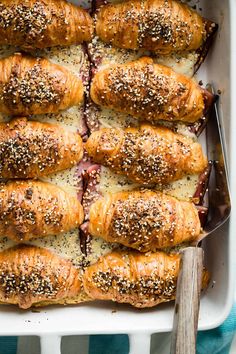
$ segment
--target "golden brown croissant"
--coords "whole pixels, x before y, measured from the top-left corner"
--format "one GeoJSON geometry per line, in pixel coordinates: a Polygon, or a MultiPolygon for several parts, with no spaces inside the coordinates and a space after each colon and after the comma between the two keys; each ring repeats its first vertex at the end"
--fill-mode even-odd
{"type": "MultiPolygon", "coordinates": [[[[123,303],[129,303],[136,307],[144,308],[145,307],[152,307],[162,302],[167,302],[173,300],[175,296],[177,279],[179,271],[180,259],[180,255],[176,254],[168,255],[162,252],[152,253],[144,255],[137,252],[113,252],[100,258],[98,262],[88,267],[85,272],[83,279],[84,289],[91,298],[103,300],[111,300],[123,303]]],[[[203,271],[202,288],[207,287],[209,280],[209,275],[207,271],[203,271]]]]}
{"type": "Polygon", "coordinates": [[[21,308],[26,309],[39,302],[47,301],[54,302],[77,295],[80,291],[81,283],[78,270],[73,266],[71,262],[60,257],[45,249],[32,246],[23,245],[0,252],[0,302],[11,304],[17,304],[21,308]]]}
{"type": "Polygon", "coordinates": [[[207,166],[207,160],[204,155],[200,144],[185,136],[178,134],[167,128],[163,127],[155,127],[143,124],[140,128],[128,128],[124,130],[118,128],[110,129],[100,129],[99,131],[93,132],[87,141],[85,147],[94,162],[102,164],[109,167],[117,173],[126,175],[135,182],[143,184],[161,183],[167,183],[179,179],[185,175],[199,173],[207,166]]]}
{"type": "Polygon", "coordinates": [[[80,225],[83,220],[83,209],[80,203],[75,196],[68,194],[61,188],[49,183],[38,181],[15,181],[0,185],[0,235],[9,237],[17,242],[23,242],[32,238],[48,236],[68,231],[80,225]]]}
{"type": "Polygon", "coordinates": [[[83,9],[78,7],[63,0],[2,0],[0,2],[0,45],[7,44],[19,46],[25,49],[32,48],[45,48],[60,45],[65,46],[91,40],[93,32],[93,25],[92,20],[88,13],[83,9]]]}
{"type": "Polygon", "coordinates": [[[163,248],[172,247],[178,244],[196,239],[200,233],[201,227],[197,209],[192,203],[178,200],[173,197],[157,191],[144,190],[136,191],[120,192],[112,194],[108,194],[104,197],[99,199],[90,206],[88,232],[93,236],[97,236],[102,238],[109,242],[116,242],[143,252],[163,248]]]}
{"type": "Polygon", "coordinates": [[[176,52],[196,50],[202,46],[216,25],[210,21],[204,19],[189,7],[178,1],[170,0],[131,0],[116,4],[112,4],[101,7],[97,15],[96,30],[97,35],[105,42],[121,48],[130,49],[135,49],[142,48],[166,55],[176,52]]]}
{"type": "Polygon", "coordinates": [[[0,60],[0,112],[7,114],[18,115],[25,115],[49,113],[54,113],[72,106],[79,105],[83,99],[83,85],[81,80],[63,67],[52,63],[46,59],[40,58],[35,58],[18,53],[9,57],[0,60]]]}
{"type": "Polygon", "coordinates": [[[17,118],[8,123],[0,123],[0,178],[31,178],[43,176],[72,167],[82,159],[83,153],[82,139],[77,133],[68,131],[55,124],[41,123],[34,121],[29,121],[25,118],[17,118]]]}
{"type": "Polygon", "coordinates": [[[152,58],[144,57],[129,63],[112,65],[96,73],[93,79],[90,91],[92,99],[96,104],[129,114],[142,120],[149,120],[153,121],[158,120],[174,120],[188,122],[194,122],[203,116],[205,107],[205,90],[198,86],[194,80],[174,72],[171,68],[158,64],[154,64],[152,58]]]}

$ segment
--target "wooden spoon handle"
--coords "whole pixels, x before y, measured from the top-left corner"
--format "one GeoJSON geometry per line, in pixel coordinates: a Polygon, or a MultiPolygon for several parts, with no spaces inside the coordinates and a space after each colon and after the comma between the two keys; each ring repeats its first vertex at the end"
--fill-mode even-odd
{"type": "Polygon", "coordinates": [[[182,251],[182,255],[180,271],[177,284],[177,289],[175,305],[173,328],[171,342],[171,354],[196,354],[196,338],[197,334],[200,297],[202,280],[203,260],[203,252],[202,248],[196,247],[188,247],[182,251]]]}

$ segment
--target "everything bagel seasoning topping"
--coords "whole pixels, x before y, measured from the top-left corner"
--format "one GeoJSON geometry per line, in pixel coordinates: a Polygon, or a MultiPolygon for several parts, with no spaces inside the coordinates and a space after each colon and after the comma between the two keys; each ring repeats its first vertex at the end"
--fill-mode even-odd
{"type": "Polygon", "coordinates": [[[47,27],[50,22],[50,20],[45,13],[45,7],[40,4],[36,2],[32,7],[27,6],[23,4],[19,4],[10,6],[6,6],[0,3],[0,30],[2,26],[2,28],[6,29],[10,27],[13,31],[22,33],[28,41],[33,42],[36,37],[40,36],[44,37],[42,36],[47,27]]]}
{"type": "Polygon", "coordinates": [[[176,106],[178,107],[173,108],[170,103],[176,98],[184,94],[187,88],[184,84],[175,82],[172,78],[160,73],[156,74],[154,71],[153,65],[146,65],[139,68],[138,65],[130,68],[119,66],[111,70],[110,71],[107,77],[108,87],[104,92],[104,96],[101,96],[101,102],[106,104],[106,94],[113,94],[117,102],[122,102],[122,106],[127,106],[127,109],[131,111],[134,115],[146,113],[147,114],[146,119],[150,119],[154,113],[158,112],[160,113],[164,112],[166,105],[169,104],[168,112],[165,112],[171,118],[174,109],[177,111],[183,108],[176,106]]]}
{"type": "Polygon", "coordinates": [[[165,277],[162,278],[154,274],[152,277],[141,277],[132,281],[124,276],[117,275],[115,269],[112,271],[102,272],[100,271],[92,275],[92,279],[93,283],[103,292],[106,293],[111,291],[116,293],[113,300],[116,300],[116,296],[125,296],[123,295],[131,296],[131,303],[132,301],[132,296],[138,296],[140,302],[150,301],[150,297],[154,301],[158,299],[167,301],[172,299],[176,291],[176,278],[170,274],[167,273],[165,277]]]}
{"type": "Polygon", "coordinates": [[[59,104],[63,98],[64,94],[60,87],[61,84],[59,80],[53,75],[44,70],[40,66],[40,59],[38,59],[38,64],[34,65],[32,68],[25,72],[24,76],[20,76],[17,69],[17,66],[13,67],[11,75],[8,82],[3,85],[2,94],[1,98],[3,102],[11,107],[16,107],[21,104],[24,106],[28,106],[34,104],[48,105],[51,104],[59,104]]]}
{"type": "Polygon", "coordinates": [[[59,143],[54,137],[49,134],[47,134],[42,131],[40,134],[34,136],[29,140],[18,134],[13,138],[6,141],[0,142],[0,176],[3,169],[13,172],[14,170],[16,175],[27,175],[33,165],[37,165],[37,166],[42,173],[47,167],[55,165],[60,158],[59,143]],[[44,152],[47,151],[47,154],[44,152]]]}

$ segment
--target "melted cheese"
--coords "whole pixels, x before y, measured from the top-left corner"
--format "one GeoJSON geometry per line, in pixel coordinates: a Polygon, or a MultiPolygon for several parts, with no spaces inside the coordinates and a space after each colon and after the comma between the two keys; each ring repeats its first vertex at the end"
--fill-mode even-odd
{"type": "Polygon", "coordinates": [[[194,174],[196,175],[186,176],[181,179],[171,183],[166,186],[161,188],[157,186],[156,189],[159,190],[163,191],[165,193],[175,197],[181,200],[187,200],[191,201],[192,198],[196,190],[197,185],[199,177],[199,175],[194,174]]]}
{"type": "MultiPolygon", "coordinates": [[[[98,120],[100,128],[118,128],[137,127],[140,125],[140,121],[133,117],[124,113],[115,111],[107,108],[101,107],[100,106],[98,110],[93,108],[95,107],[91,105],[88,109],[87,113],[90,117],[93,116],[94,120],[98,120]]],[[[185,124],[179,122],[174,124],[176,132],[191,138],[195,141],[197,139],[195,134],[191,132],[185,124]]],[[[173,128],[173,123],[166,121],[159,121],[151,124],[155,125],[162,125],[166,127],[173,128]]]]}
{"type": "Polygon", "coordinates": [[[12,247],[16,245],[16,243],[14,241],[10,240],[6,237],[1,237],[0,240],[0,251],[2,251],[9,248],[10,247],[12,247]]]}
{"type": "Polygon", "coordinates": [[[71,131],[82,131],[83,127],[83,108],[82,106],[78,107],[75,106],[70,108],[65,111],[60,112],[56,114],[52,114],[36,115],[31,117],[32,120],[34,120],[47,123],[59,124],[65,128],[71,131]]]}
{"type": "Polygon", "coordinates": [[[138,126],[140,122],[136,119],[130,116],[120,112],[118,112],[108,109],[102,107],[99,112],[97,116],[98,119],[101,126],[101,127],[108,128],[126,128],[132,126],[138,126]]]}
{"type": "MultiPolygon", "coordinates": [[[[113,172],[108,168],[102,166],[101,173],[101,177],[99,186],[99,190],[103,196],[109,193],[114,193],[123,191],[132,190],[141,186],[128,180],[128,178],[122,175],[118,175],[113,172]]],[[[198,175],[194,175],[190,176],[187,176],[179,180],[164,186],[160,186],[156,185],[154,189],[160,190],[167,194],[171,195],[179,199],[186,200],[191,200],[196,188],[198,181],[198,175]]]]}
{"type": "MultiPolygon", "coordinates": [[[[86,76],[88,76],[87,68],[89,67],[89,63],[87,59],[87,56],[82,45],[77,46],[73,45],[69,47],[54,47],[46,49],[38,50],[40,49],[29,50],[30,55],[37,57],[44,57],[56,64],[62,65],[72,72],[77,76],[81,76],[81,72],[85,73],[86,71],[86,76]]],[[[17,52],[21,51],[19,47],[9,46],[0,46],[0,59],[7,57],[17,52]]]]}
{"type": "Polygon", "coordinates": [[[88,263],[89,264],[95,263],[100,257],[110,252],[115,248],[116,248],[120,247],[116,244],[112,243],[108,243],[102,239],[100,238],[94,237],[91,239],[90,246],[90,251],[87,256],[86,259],[86,260],[88,263]]]}
{"type": "Polygon", "coordinates": [[[173,54],[169,56],[154,56],[154,62],[158,64],[164,65],[170,67],[176,72],[182,74],[186,76],[191,77],[194,75],[194,70],[195,62],[196,64],[198,58],[196,54],[194,53],[190,53],[183,56],[181,56],[177,54],[173,54]]]}
{"type": "Polygon", "coordinates": [[[81,74],[85,74],[88,78],[88,73],[89,63],[87,59],[87,55],[82,45],[77,46],[73,45],[69,47],[54,47],[47,49],[35,51],[31,53],[32,55],[45,57],[52,62],[56,64],[61,65],[65,67],[76,75],[81,77],[81,74]]]}
{"type": "Polygon", "coordinates": [[[129,181],[127,177],[122,175],[118,175],[111,171],[110,169],[103,166],[101,169],[101,175],[99,187],[99,191],[100,191],[102,195],[104,195],[108,193],[115,193],[117,192],[130,190],[134,189],[138,187],[138,186],[139,185],[129,181]]]}
{"type": "Polygon", "coordinates": [[[41,180],[54,184],[62,188],[68,193],[73,194],[71,195],[76,195],[79,190],[79,188],[78,184],[79,180],[76,172],[77,168],[76,166],[72,167],[72,168],[49,175],[45,177],[41,178],[41,180]]]}
{"type": "MultiPolygon", "coordinates": [[[[143,56],[150,56],[150,54],[150,52],[142,50],[128,50],[112,47],[111,45],[103,43],[98,37],[95,37],[89,45],[90,53],[95,64],[99,70],[103,69],[112,64],[118,63],[123,64],[127,62],[136,60],[143,56]]],[[[158,55],[151,55],[155,63],[160,64],[171,67],[176,72],[187,76],[192,77],[194,73],[194,67],[196,62],[198,58],[197,54],[193,52],[194,53],[188,53],[184,55],[172,54],[168,56],[158,55]]]]}
{"type": "Polygon", "coordinates": [[[78,227],[70,232],[54,236],[49,236],[41,238],[36,239],[27,243],[29,244],[37,246],[46,248],[52,251],[65,258],[72,260],[74,265],[81,267],[82,263],[84,257],[81,251],[80,247],[79,232],[78,227]]]}
{"type": "MultiPolygon", "coordinates": [[[[27,244],[46,248],[56,253],[64,258],[72,260],[76,266],[80,267],[84,258],[80,248],[79,233],[78,227],[77,229],[70,231],[70,232],[54,236],[49,236],[35,239],[27,242],[27,244]]],[[[6,249],[18,245],[14,242],[5,237],[0,239],[0,252],[6,249]]]]}

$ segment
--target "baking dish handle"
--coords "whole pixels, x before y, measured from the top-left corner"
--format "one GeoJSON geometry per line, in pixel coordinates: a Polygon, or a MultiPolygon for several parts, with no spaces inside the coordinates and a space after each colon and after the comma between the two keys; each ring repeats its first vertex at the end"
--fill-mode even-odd
{"type": "MultiPolygon", "coordinates": [[[[151,336],[151,334],[130,334],[129,337],[129,341],[130,349],[129,354],[150,354],[151,336]]],[[[41,336],[40,339],[41,350],[41,354],[61,354],[61,336],[51,335],[47,335],[45,336],[41,336]]]]}
{"type": "Polygon", "coordinates": [[[129,354],[150,354],[151,340],[151,335],[150,333],[146,334],[141,333],[139,334],[130,334],[129,337],[129,341],[130,349],[129,354]]]}
{"type": "Polygon", "coordinates": [[[40,337],[41,354],[61,354],[61,336],[57,335],[45,335],[40,337]]]}

